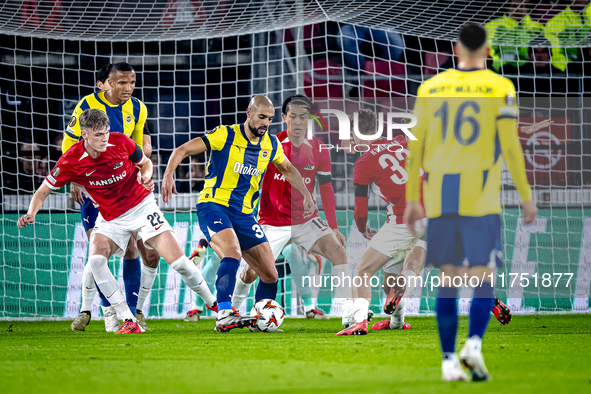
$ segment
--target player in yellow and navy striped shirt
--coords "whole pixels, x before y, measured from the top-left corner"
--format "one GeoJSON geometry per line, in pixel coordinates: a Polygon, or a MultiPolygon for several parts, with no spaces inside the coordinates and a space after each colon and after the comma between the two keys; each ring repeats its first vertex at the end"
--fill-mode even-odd
{"type": "Polygon", "coordinates": [[[120,132],[131,138],[141,147],[143,146],[143,131],[147,116],[147,109],[144,103],[131,95],[135,87],[136,78],[133,67],[126,63],[117,63],[112,66],[110,75],[115,75],[119,73],[123,75],[130,73],[129,78],[115,78],[110,90],[97,92],[86,96],[78,103],[73,113],[64,135],[62,146],[62,153],[64,153],[75,143],[81,139],[81,132],[78,119],[84,110],[91,108],[100,109],[108,114],[111,124],[110,132],[120,132]]]}
{"type": "Polygon", "coordinates": [[[260,277],[254,300],[272,299],[276,297],[278,276],[272,251],[264,233],[252,212],[259,199],[262,180],[267,166],[272,162],[292,185],[304,195],[304,205],[307,217],[311,216],[317,208],[299,173],[285,156],[281,144],[276,137],[267,133],[275,111],[273,104],[266,96],[257,95],[250,101],[245,123],[229,126],[220,126],[202,138],[196,138],[175,149],[169,160],[161,188],[163,200],[168,203],[176,189],[174,185],[173,175],[180,162],[187,157],[209,151],[209,157],[204,188],[198,198],[197,211],[200,227],[212,248],[221,259],[216,281],[218,318],[215,329],[222,332],[253,325],[256,319],[238,316],[231,308],[231,296],[235,286],[236,274],[242,257],[260,277]]]}
{"type": "Polygon", "coordinates": [[[425,172],[423,187],[425,207],[428,219],[426,264],[432,263],[441,267],[439,292],[436,307],[438,326],[443,355],[442,374],[444,380],[466,380],[467,376],[460,367],[458,357],[455,353],[455,340],[457,329],[457,287],[447,279],[464,275],[465,259],[468,265],[468,277],[478,277],[479,285],[475,286],[470,312],[469,338],[459,355],[462,362],[471,369],[473,380],[488,380],[488,374],[480,351],[482,338],[488,324],[493,301],[492,277],[502,258],[501,235],[501,206],[499,198],[502,166],[504,158],[523,202],[524,223],[531,223],[538,213],[526,177],[523,153],[518,139],[515,89],[511,81],[485,69],[488,52],[484,27],[468,23],[461,31],[456,49],[459,60],[458,70],[448,70],[423,83],[419,90],[414,112],[418,122],[413,132],[417,140],[409,143],[410,154],[407,164],[409,179],[406,186],[406,209],[404,217],[410,231],[414,233],[414,225],[423,215],[419,200],[419,173],[421,166],[425,172]]]}

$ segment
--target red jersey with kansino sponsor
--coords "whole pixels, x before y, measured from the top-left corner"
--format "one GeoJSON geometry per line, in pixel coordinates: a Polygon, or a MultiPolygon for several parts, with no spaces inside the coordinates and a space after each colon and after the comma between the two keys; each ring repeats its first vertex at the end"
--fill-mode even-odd
{"type": "Polygon", "coordinates": [[[83,188],[85,194],[95,203],[104,219],[108,221],[115,219],[136,206],[152,192],[138,183],[137,178],[138,169],[135,165],[143,160],[144,156],[139,147],[133,140],[121,133],[110,133],[106,151],[94,159],[87,153],[84,147],[84,140],[77,142],[61,156],[56,165],[44,181],[45,185],[54,190],[58,189],[71,182],[79,183],[83,188]]]}
{"type": "MultiPolygon", "coordinates": [[[[353,176],[353,183],[359,185],[370,185],[370,188],[381,198],[388,203],[387,213],[390,220],[394,220],[398,223],[403,223],[402,219],[406,204],[405,197],[405,185],[408,180],[408,174],[405,168],[405,162],[409,154],[407,147],[408,143],[403,136],[398,136],[393,140],[389,141],[385,139],[379,140],[370,145],[372,149],[366,152],[358,159],[354,165],[353,176]]],[[[421,169],[421,176],[423,172],[421,169]]]]}
{"type": "MultiPolygon", "coordinates": [[[[304,219],[304,196],[297,190],[292,188],[283,175],[275,166],[269,166],[263,179],[259,213],[259,223],[275,226],[287,226],[305,223],[312,218],[319,216],[317,209],[311,217],[304,219]]],[[[331,162],[329,153],[326,148],[321,150],[322,142],[314,137],[310,140],[306,139],[299,147],[295,147],[288,138],[287,131],[282,131],[276,135],[283,147],[284,153],[301,175],[308,190],[312,195],[316,184],[315,175],[331,175],[331,162]]]]}

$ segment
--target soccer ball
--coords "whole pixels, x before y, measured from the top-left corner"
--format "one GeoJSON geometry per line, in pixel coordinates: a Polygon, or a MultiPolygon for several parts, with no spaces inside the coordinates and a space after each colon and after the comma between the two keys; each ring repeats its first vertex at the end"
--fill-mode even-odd
{"type": "Polygon", "coordinates": [[[284,318],[284,312],[279,303],[274,300],[268,299],[259,301],[255,304],[250,313],[250,317],[257,317],[258,319],[254,326],[251,327],[252,331],[272,332],[278,330],[282,323],[284,318]]]}

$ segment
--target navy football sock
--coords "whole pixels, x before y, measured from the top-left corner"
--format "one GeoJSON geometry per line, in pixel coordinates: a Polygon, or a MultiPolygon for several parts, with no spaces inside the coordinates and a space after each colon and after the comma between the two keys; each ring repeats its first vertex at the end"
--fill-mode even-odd
{"type": "Polygon", "coordinates": [[[261,300],[268,299],[275,300],[277,293],[278,286],[278,282],[268,283],[264,282],[260,280],[257,286],[255,297],[255,303],[261,300]]]}
{"type": "Polygon", "coordinates": [[[123,269],[122,273],[127,303],[127,305],[135,317],[140,287],[141,271],[141,265],[140,258],[138,257],[134,259],[123,259],[123,269]]]}
{"type": "Polygon", "coordinates": [[[221,263],[217,273],[217,279],[215,283],[218,306],[218,311],[232,308],[231,303],[231,297],[235,286],[236,276],[240,263],[236,258],[226,257],[221,260],[221,263]]]}
{"type": "Polygon", "coordinates": [[[475,335],[482,338],[487,328],[490,318],[491,311],[494,301],[493,293],[494,289],[491,283],[484,282],[474,289],[473,300],[470,308],[469,325],[469,338],[475,335]]]}
{"type": "Polygon", "coordinates": [[[458,325],[457,306],[457,297],[458,289],[454,287],[441,287],[440,286],[436,303],[436,319],[438,324],[438,328],[442,352],[444,354],[453,354],[455,351],[455,343],[458,325]]]}
{"type": "Polygon", "coordinates": [[[98,291],[99,296],[101,303],[102,306],[105,307],[109,307],[111,306],[110,303],[100,290],[95,280],[95,286],[98,291]]]}

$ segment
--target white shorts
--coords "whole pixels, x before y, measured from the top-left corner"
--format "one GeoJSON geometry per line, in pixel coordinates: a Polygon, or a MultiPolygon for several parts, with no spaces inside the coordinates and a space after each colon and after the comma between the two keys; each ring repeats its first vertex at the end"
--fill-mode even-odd
{"type": "Polygon", "coordinates": [[[394,222],[389,222],[383,225],[377,233],[371,240],[368,246],[385,255],[392,259],[384,266],[385,272],[394,273],[399,269],[395,267],[400,262],[400,269],[407,254],[416,246],[420,247],[426,250],[427,245],[424,240],[427,221],[428,220],[424,219],[417,223],[415,228],[417,233],[417,237],[413,237],[408,230],[405,224],[397,224],[394,222]]]}
{"type": "Polygon", "coordinates": [[[122,215],[110,221],[106,221],[99,213],[91,237],[97,234],[101,234],[109,238],[118,246],[118,250],[113,254],[116,256],[123,256],[133,232],[138,232],[138,239],[143,239],[144,243],[147,248],[151,249],[145,242],[154,237],[167,231],[173,231],[157,204],[154,195],[150,194],[135,207],[131,209],[122,215]]]}
{"type": "Polygon", "coordinates": [[[269,242],[275,259],[276,259],[290,240],[294,243],[299,245],[307,251],[310,251],[314,245],[318,240],[326,235],[333,235],[336,240],[336,235],[323,219],[319,217],[315,217],[302,224],[290,226],[279,226],[263,225],[262,227],[269,242]]]}

